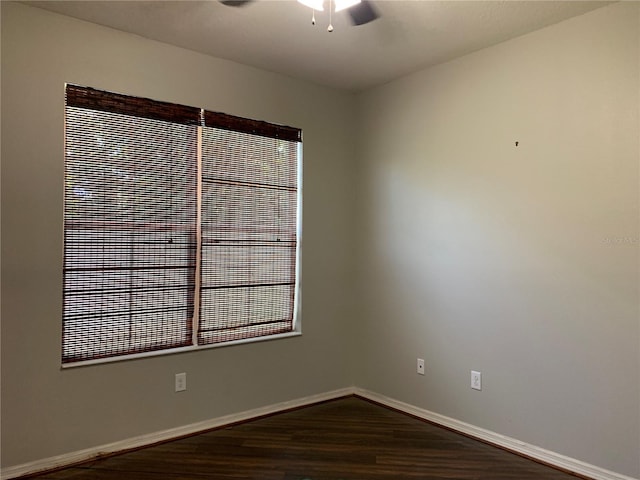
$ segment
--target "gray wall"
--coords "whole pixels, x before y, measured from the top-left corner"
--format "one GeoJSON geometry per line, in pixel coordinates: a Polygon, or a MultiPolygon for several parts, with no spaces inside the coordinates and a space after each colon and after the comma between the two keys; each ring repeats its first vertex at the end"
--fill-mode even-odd
{"type": "Polygon", "coordinates": [[[624,3],[601,9],[388,84],[360,95],[359,242],[360,331],[357,382],[363,388],[621,473],[640,477],[639,220],[639,3],[624,3]],[[470,390],[471,369],[483,372],[483,391],[470,390]],[[426,376],[416,375],[416,357],[426,358],[426,376]]]}
{"type": "Polygon", "coordinates": [[[2,465],[11,466],[280,402],[353,385],[347,357],[347,330],[351,316],[353,186],[354,178],[351,132],[354,110],[354,96],[125,34],[22,5],[2,3],[2,465]],[[65,81],[300,127],[304,133],[304,232],[302,260],[303,306],[302,311],[303,333],[301,337],[60,371],[64,85],[65,81]],[[173,392],[174,373],[188,372],[188,391],[177,394],[173,392]]]}
{"type": "Polygon", "coordinates": [[[639,4],[616,4],[354,96],[198,54],[27,7],[2,2],[2,465],[10,466],[338,388],[354,385],[624,474],[640,477],[639,186],[639,4]],[[64,81],[302,127],[304,133],[303,337],[60,371],[60,346],[64,81]],[[173,394],[173,374],[187,371],[189,391],[173,394]],[[469,389],[469,370],[483,371],[483,391],[469,389]],[[415,375],[415,358],[426,358],[426,376],[415,375]]]}

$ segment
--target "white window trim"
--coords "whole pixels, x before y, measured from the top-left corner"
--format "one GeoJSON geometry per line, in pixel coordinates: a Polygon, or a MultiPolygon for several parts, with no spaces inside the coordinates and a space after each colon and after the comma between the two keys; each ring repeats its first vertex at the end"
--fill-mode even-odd
{"type": "Polygon", "coordinates": [[[300,321],[296,321],[296,317],[294,314],[294,330],[290,332],[244,339],[212,344],[198,345],[153,351],[141,353],[122,355],[91,360],[80,361],[71,363],[62,364],[61,369],[65,370],[71,368],[83,367],[117,362],[137,360],[152,357],[177,354],[218,348],[222,348],[253,343],[258,342],[262,342],[302,336],[302,332],[300,328],[300,321]]]}

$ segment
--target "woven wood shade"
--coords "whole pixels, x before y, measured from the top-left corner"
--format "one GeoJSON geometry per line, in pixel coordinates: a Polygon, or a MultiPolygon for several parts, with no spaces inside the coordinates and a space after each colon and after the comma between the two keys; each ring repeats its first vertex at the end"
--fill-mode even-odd
{"type": "Polygon", "coordinates": [[[235,340],[292,331],[296,283],[298,143],[301,130],[192,108],[69,85],[66,98],[63,333],[62,362],[69,363],[186,346],[235,340]],[[202,230],[198,231],[198,203],[202,230]]]}
{"type": "Polygon", "coordinates": [[[202,182],[203,200],[202,235],[202,280],[200,328],[198,338],[201,343],[214,343],[285,332],[292,330],[295,283],[297,184],[297,142],[288,141],[210,127],[205,127],[203,134],[202,182]]]}

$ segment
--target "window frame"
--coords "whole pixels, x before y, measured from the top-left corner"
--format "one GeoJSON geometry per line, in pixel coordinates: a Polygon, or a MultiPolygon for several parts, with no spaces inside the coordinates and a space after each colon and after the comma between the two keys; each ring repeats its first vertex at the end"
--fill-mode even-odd
{"type": "MultiPolygon", "coordinates": [[[[167,121],[171,121],[161,112],[154,111],[152,106],[157,105],[173,108],[171,115],[177,115],[180,121],[187,122],[197,129],[197,179],[198,185],[196,194],[197,214],[196,282],[193,291],[195,298],[194,313],[191,319],[184,320],[191,325],[192,336],[190,345],[157,349],[132,353],[120,353],[99,358],[72,361],[64,360],[64,346],[61,341],[61,368],[68,368],[121,361],[209,349],[300,336],[302,332],[301,323],[301,257],[302,235],[302,176],[303,160],[302,133],[301,129],[283,126],[185,106],[114,93],[65,83],[65,183],[67,178],[67,110],[69,106],[66,93],[73,90],[75,106],[91,110],[95,109],[99,102],[117,102],[115,113],[167,121]],[[213,343],[199,343],[200,322],[202,282],[201,278],[203,261],[202,254],[202,166],[203,148],[202,144],[203,130],[209,127],[277,139],[283,134],[283,140],[294,141],[296,145],[296,181],[294,277],[293,289],[291,330],[279,333],[262,335],[213,343]],[[151,107],[150,117],[145,113],[141,114],[136,106],[151,107]],[[198,124],[194,124],[191,119],[194,110],[200,111],[198,124]],[[136,104],[131,110],[127,105],[130,101],[136,104]]],[[[63,249],[63,263],[67,258],[66,245],[63,249]]],[[[104,111],[110,111],[111,105],[106,107],[97,106],[104,111]]],[[[63,282],[63,305],[66,292],[63,282]]],[[[62,227],[66,235],[67,229],[66,224],[62,227]]],[[[64,316],[62,322],[64,328],[64,316]]]]}

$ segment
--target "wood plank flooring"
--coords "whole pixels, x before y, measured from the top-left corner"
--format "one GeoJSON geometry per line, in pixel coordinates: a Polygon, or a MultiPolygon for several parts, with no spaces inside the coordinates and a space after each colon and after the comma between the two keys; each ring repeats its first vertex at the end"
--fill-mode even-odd
{"type": "Polygon", "coordinates": [[[554,469],[356,397],[348,397],[224,428],[34,477],[40,480],[193,480],[216,479],[303,480],[400,480],[404,479],[527,480],[537,479],[560,480],[576,480],[575,476],[554,469]]]}

